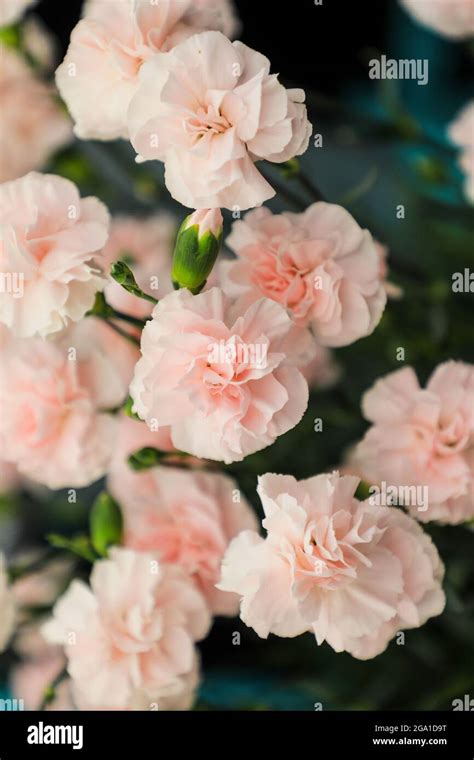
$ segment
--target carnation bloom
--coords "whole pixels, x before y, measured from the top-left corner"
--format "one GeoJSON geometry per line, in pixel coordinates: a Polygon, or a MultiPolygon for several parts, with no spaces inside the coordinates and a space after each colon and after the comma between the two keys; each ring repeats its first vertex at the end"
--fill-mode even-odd
{"type": "Polygon", "coordinates": [[[326,346],[345,346],[371,333],[380,320],[386,303],[386,296],[378,254],[370,233],[361,229],[350,214],[339,206],[318,201],[301,214],[286,212],[276,215],[266,208],[257,209],[248,213],[243,220],[235,222],[226,242],[239,258],[223,266],[223,288],[231,294],[249,293],[270,298],[285,306],[297,324],[311,327],[319,343],[326,346]]]}
{"type": "Polygon", "coordinates": [[[0,0],[0,26],[12,25],[18,21],[26,10],[36,2],[36,0],[0,0]]]}
{"type": "Polygon", "coordinates": [[[419,627],[429,618],[442,612],[445,601],[441,585],[443,567],[432,541],[412,518],[395,508],[371,506],[369,501],[360,502],[353,496],[360,480],[333,473],[298,482],[293,477],[268,474],[259,479],[259,491],[265,514],[263,525],[267,532],[265,540],[252,531],[244,531],[231,543],[223,562],[220,589],[241,595],[241,619],[265,639],[270,632],[285,637],[294,637],[306,631],[313,631],[319,644],[326,640],[336,652],[346,651],[360,659],[369,659],[383,651],[399,629],[419,627]]]}
{"type": "Polygon", "coordinates": [[[81,138],[107,140],[128,136],[126,116],[130,101],[137,88],[142,65],[158,53],[168,51],[182,40],[204,29],[218,29],[231,36],[237,27],[231,0],[161,0],[155,3],[148,0],[114,0],[112,13],[110,0],[89,0],[85,7],[84,17],[73,30],[67,54],[56,74],[57,86],[75,121],[75,132],[81,138]]]}
{"type": "Polygon", "coordinates": [[[213,614],[220,615],[234,615],[237,610],[236,599],[216,589],[215,585],[219,579],[221,559],[231,539],[243,529],[256,529],[256,519],[246,499],[241,495],[236,482],[223,474],[181,470],[169,467],[153,468],[141,473],[126,473],[123,467],[111,471],[108,478],[108,490],[121,505],[125,526],[125,545],[139,551],[147,551],[154,554],[165,563],[179,565],[192,577],[205,597],[213,614]]]}
{"type": "Polygon", "coordinates": [[[155,56],[142,67],[139,87],[130,105],[128,116],[130,140],[142,160],[157,159],[165,163],[165,182],[172,196],[183,205],[193,208],[248,208],[259,205],[276,194],[255,166],[255,161],[263,159],[280,163],[306,151],[311,131],[304,104],[304,92],[299,89],[286,90],[275,75],[270,75],[270,64],[267,58],[240,42],[232,43],[220,32],[204,32],[183,42],[166,55],[155,56]]]}
{"type": "MultiPolygon", "coordinates": [[[[132,270],[138,285],[143,291],[157,299],[172,291],[171,276],[172,253],[176,234],[176,222],[170,215],[163,213],[144,219],[125,216],[119,216],[112,219],[108,241],[102,252],[104,267],[109,270],[112,263],[119,260],[125,260],[132,270]]],[[[116,309],[139,318],[145,318],[150,315],[153,307],[152,303],[128,293],[125,289],[113,280],[104,289],[107,302],[116,309]]]]}
{"type": "MultiPolygon", "coordinates": [[[[13,669],[10,682],[12,692],[15,697],[24,700],[25,708],[29,710],[38,710],[43,701],[45,690],[60,674],[64,669],[66,661],[60,647],[54,646],[46,646],[41,656],[28,657],[13,669]]],[[[189,710],[194,702],[196,689],[199,683],[199,671],[197,657],[195,664],[189,673],[181,677],[179,688],[170,690],[169,694],[159,695],[159,709],[164,710],[189,710]]],[[[73,698],[73,691],[71,678],[63,678],[56,687],[54,699],[46,705],[45,709],[49,711],[70,711],[78,709],[73,698]]],[[[158,703],[152,701],[142,692],[137,692],[127,708],[112,708],[145,711],[157,709],[158,703]]],[[[93,709],[87,702],[82,706],[79,698],[79,709],[93,709]]],[[[107,705],[101,706],[94,705],[94,709],[101,710],[113,709],[107,705]]]]}
{"type": "Polygon", "coordinates": [[[467,198],[474,204],[474,101],[471,101],[460,111],[453,122],[449,125],[448,134],[452,142],[462,150],[459,159],[459,165],[466,177],[465,186],[465,193],[467,198]]]}
{"type": "Polygon", "coordinates": [[[84,582],[75,580],[55,606],[52,619],[43,628],[44,637],[50,642],[63,645],[68,662],[68,671],[72,679],[74,697],[79,709],[128,709],[147,700],[162,707],[162,699],[178,698],[189,691],[189,680],[196,668],[196,653],[194,643],[207,635],[210,619],[204,599],[178,567],[161,566],[151,555],[121,548],[112,548],[108,558],[94,564],[89,587],[84,582]]]}
{"type": "Polygon", "coordinates": [[[122,404],[126,397],[131,367],[126,368],[126,358],[133,362],[128,344],[121,340],[114,353],[106,351],[109,330],[93,318],[89,318],[62,334],[60,339],[47,341],[37,338],[9,341],[4,349],[2,359],[2,414],[0,418],[0,457],[16,464],[20,473],[51,488],[87,486],[104,474],[112,452],[116,422],[115,418],[107,412],[122,404]]]}
{"type": "Polygon", "coordinates": [[[0,127],[0,182],[16,179],[32,170],[40,169],[55,151],[69,143],[72,137],[72,125],[55,100],[55,90],[37,77],[31,68],[17,52],[0,44],[1,67],[0,72],[0,100],[2,104],[2,117],[0,127]]]}
{"type": "MultiPolygon", "coordinates": [[[[453,524],[474,518],[474,366],[459,362],[450,361],[438,366],[424,389],[420,387],[414,370],[408,366],[381,379],[365,394],[362,404],[364,415],[372,424],[354,452],[355,461],[364,479],[378,486],[383,482],[391,486],[426,486],[428,493],[428,509],[409,494],[405,506],[421,521],[437,520],[453,524]]],[[[404,503],[403,491],[399,499],[404,503]]]]}
{"type": "Polygon", "coordinates": [[[474,35],[474,8],[472,0],[401,0],[401,3],[414,19],[426,27],[445,37],[452,39],[460,39],[474,35]]]}
{"type": "Polygon", "coordinates": [[[129,709],[136,711],[144,711],[160,709],[167,711],[188,711],[192,708],[196,698],[196,692],[200,682],[199,658],[195,657],[192,667],[190,671],[180,676],[178,685],[161,690],[151,701],[146,691],[141,691],[136,693],[130,705],[129,709]]]}
{"type": "Polygon", "coordinates": [[[0,554],[0,653],[5,649],[13,632],[16,615],[16,606],[14,596],[9,586],[4,556],[1,552],[0,554]]]}
{"type": "Polygon", "coordinates": [[[21,338],[38,334],[44,336],[62,329],[69,320],[78,322],[93,305],[95,293],[103,288],[105,281],[97,267],[100,260],[99,252],[107,240],[109,217],[105,207],[96,197],[81,199],[75,184],[58,176],[31,173],[22,178],[0,186],[0,221],[2,225],[2,235],[0,251],[0,271],[3,294],[0,309],[0,321],[21,338]]]}
{"type": "Polygon", "coordinates": [[[313,352],[311,337],[307,331],[295,327],[282,307],[267,299],[261,299],[247,308],[245,303],[229,301],[218,287],[194,296],[185,289],[168,295],[154,308],[152,321],[147,322],[142,334],[142,357],[137,364],[130,390],[134,403],[133,409],[151,427],[170,426],[172,443],[178,449],[197,456],[226,462],[241,461],[244,457],[269,445],[299,422],[307,406],[308,387],[297,366],[308,362],[313,352]]]}

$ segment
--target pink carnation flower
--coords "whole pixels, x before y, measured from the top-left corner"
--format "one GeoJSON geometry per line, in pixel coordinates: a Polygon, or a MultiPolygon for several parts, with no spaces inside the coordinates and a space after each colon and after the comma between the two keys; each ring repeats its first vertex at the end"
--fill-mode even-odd
{"type": "MultiPolygon", "coordinates": [[[[108,241],[102,252],[105,270],[109,271],[112,263],[119,260],[125,260],[131,268],[138,284],[144,292],[158,299],[172,291],[171,274],[172,255],[177,229],[175,220],[167,214],[161,214],[148,218],[142,219],[124,216],[112,219],[108,241]]],[[[115,281],[111,281],[105,288],[106,301],[116,309],[139,318],[149,317],[153,308],[152,303],[130,294],[115,281]]]]}
{"type": "Polygon", "coordinates": [[[428,505],[418,499],[416,490],[400,491],[400,501],[421,521],[437,520],[441,522],[454,524],[474,518],[474,366],[452,361],[438,366],[424,390],[420,387],[414,369],[407,367],[392,373],[376,382],[363,398],[363,413],[372,424],[353,454],[358,467],[367,482],[379,485],[383,482],[387,485],[399,487],[427,487],[428,505]]]}
{"type": "Polygon", "coordinates": [[[465,183],[465,195],[471,203],[474,203],[474,101],[471,101],[460,111],[454,120],[449,126],[448,130],[448,134],[452,142],[461,149],[459,160],[459,165],[466,178],[465,183]]]}
{"type": "Polygon", "coordinates": [[[106,208],[98,199],[92,197],[81,199],[73,182],[56,176],[31,173],[22,178],[0,186],[0,221],[2,225],[2,237],[0,251],[0,281],[3,291],[0,306],[0,321],[12,330],[17,336],[26,337],[38,334],[44,336],[62,329],[70,320],[78,322],[93,305],[95,293],[103,288],[105,281],[98,268],[99,254],[107,239],[109,218],[106,208]]]}
{"type": "Polygon", "coordinates": [[[214,587],[219,579],[221,559],[231,539],[243,529],[256,529],[256,520],[250,506],[238,489],[237,483],[223,474],[185,471],[168,467],[157,467],[142,473],[125,472],[126,465],[119,470],[112,470],[108,479],[108,489],[121,506],[124,515],[125,529],[125,545],[139,551],[147,551],[154,554],[165,563],[179,565],[192,577],[205,597],[213,614],[218,615],[235,615],[237,610],[236,601],[231,595],[219,591],[214,587]]]}
{"type": "MultiPolygon", "coordinates": [[[[91,317],[62,334],[59,340],[45,341],[39,338],[25,339],[19,342],[12,339],[5,348],[2,359],[2,414],[0,418],[0,457],[16,464],[20,473],[51,488],[80,487],[88,485],[103,475],[109,462],[114,442],[116,419],[106,412],[122,404],[126,397],[131,367],[127,370],[125,361],[119,350],[112,354],[106,351],[108,329],[91,317]]],[[[127,353],[130,349],[122,339],[119,347],[127,353]]]]}
{"type": "Polygon", "coordinates": [[[135,369],[135,375],[130,389],[134,404],[133,410],[153,428],[170,425],[172,443],[178,449],[197,456],[226,462],[241,461],[244,457],[269,445],[299,422],[307,406],[308,387],[296,365],[310,361],[313,351],[311,337],[307,331],[295,327],[282,307],[267,299],[262,299],[247,308],[244,303],[228,301],[218,287],[194,296],[188,290],[179,290],[163,298],[153,311],[153,319],[146,324],[142,334],[142,356],[135,369]]]}
{"type": "Polygon", "coordinates": [[[57,86],[75,121],[75,131],[79,138],[109,140],[128,136],[126,116],[130,101],[138,86],[141,66],[158,53],[168,51],[182,40],[205,29],[216,29],[232,36],[238,27],[231,0],[161,0],[155,3],[148,0],[114,0],[112,12],[110,0],[89,0],[85,7],[84,17],[73,30],[66,57],[56,72],[57,86]]]}
{"type": "Polygon", "coordinates": [[[424,26],[436,32],[442,36],[452,39],[460,39],[471,36],[474,32],[474,9],[473,0],[401,0],[401,3],[414,19],[424,26]]]}
{"type": "Polygon", "coordinates": [[[143,702],[156,702],[160,709],[164,706],[161,700],[178,699],[189,691],[189,682],[196,670],[196,654],[194,642],[203,638],[208,632],[210,620],[204,599],[179,568],[162,566],[150,555],[120,548],[110,550],[109,558],[95,563],[91,578],[91,587],[76,579],[55,606],[52,619],[43,628],[44,637],[50,642],[63,645],[68,662],[68,671],[72,679],[74,698],[79,709],[128,709],[139,705],[143,710],[143,702]]]}
{"type": "Polygon", "coordinates": [[[245,209],[259,205],[276,194],[255,166],[255,161],[262,159],[280,163],[306,151],[311,131],[304,104],[304,92],[299,89],[286,90],[275,75],[270,75],[270,63],[264,56],[239,42],[232,43],[220,32],[203,32],[180,44],[167,55],[155,56],[142,67],[139,87],[130,105],[128,116],[130,140],[142,160],[157,159],[165,163],[167,188],[178,203],[193,208],[234,208],[245,209]]]}
{"type": "Polygon", "coordinates": [[[334,473],[298,482],[293,477],[268,474],[259,479],[259,491],[265,514],[263,525],[267,532],[265,540],[252,531],[244,531],[231,543],[223,562],[220,589],[241,595],[241,619],[264,639],[271,633],[285,637],[294,637],[306,631],[313,631],[319,644],[326,640],[336,652],[346,651],[360,659],[368,659],[381,653],[399,629],[419,627],[429,618],[442,612],[445,600],[441,585],[443,567],[433,543],[416,522],[398,509],[371,506],[369,501],[359,502],[354,496],[359,480],[334,473]]]}
{"type": "Polygon", "coordinates": [[[312,205],[302,214],[286,212],[276,215],[266,208],[257,209],[248,213],[243,220],[235,222],[227,241],[228,246],[236,253],[239,259],[224,265],[223,288],[234,296],[240,293],[253,293],[273,299],[284,306],[297,324],[311,327],[319,343],[326,346],[344,346],[370,334],[380,321],[386,302],[386,296],[378,254],[370,233],[361,229],[350,214],[340,206],[321,202],[312,205]]]}
{"type": "MultiPolygon", "coordinates": [[[[0,125],[0,183],[18,178],[32,170],[41,169],[52,154],[69,143],[72,138],[72,126],[69,119],[63,112],[55,99],[55,90],[36,76],[31,68],[17,52],[0,44],[1,67],[0,72],[0,101],[2,105],[2,117],[0,125]]],[[[31,41],[31,33],[27,39],[31,41]]]]}

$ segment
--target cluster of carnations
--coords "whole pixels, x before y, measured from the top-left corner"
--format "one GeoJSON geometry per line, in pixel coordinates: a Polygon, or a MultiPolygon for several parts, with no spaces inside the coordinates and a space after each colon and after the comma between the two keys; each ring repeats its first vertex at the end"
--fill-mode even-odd
{"type": "Polygon", "coordinates": [[[443,566],[435,547],[416,519],[458,523],[474,519],[474,367],[451,361],[437,368],[424,390],[411,369],[405,368],[376,382],[363,401],[363,412],[372,425],[347,464],[371,484],[428,485],[430,497],[427,511],[378,506],[354,497],[360,478],[334,472],[299,481],[287,475],[265,474],[258,479],[266,536],[259,535],[256,517],[236,483],[209,461],[231,464],[267,447],[299,423],[308,407],[309,386],[338,379],[331,348],[346,346],[374,332],[393,288],[386,282],[386,252],[342,207],[319,201],[300,214],[256,208],[234,223],[226,244],[236,255],[213,266],[222,234],[221,208],[242,210],[259,206],[275,192],[256,166],[257,161],[284,162],[306,151],[311,131],[301,90],[285,90],[263,55],[230,39],[237,25],[228,0],[117,0],[112,14],[106,0],[89,0],[56,79],[81,137],[129,138],[142,160],[163,160],[170,194],[193,211],[180,228],[173,265],[174,221],[161,214],[146,220],[111,218],[98,198],[83,198],[70,180],[32,172],[0,186],[2,297],[0,307],[2,371],[0,432],[2,491],[33,482],[53,489],[86,487],[105,476],[108,492],[121,507],[124,524],[121,542],[95,562],[88,583],[75,578],[54,606],[52,617],[41,628],[24,618],[27,607],[52,604],[71,569],[66,561],[10,584],[3,560],[0,566],[0,650],[11,641],[24,660],[13,676],[14,691],[32,707],[39,706],[44,687],[68,667],[51,706],[61,709],[189,709],[200,678],[196,643],[208,634],[213,615],[237,615],[261,637],[313,633],[317,641],[365,660],[381,653],[399,630],[417,627],[444,610],[443,566]],[[137,472],[128,465],[131,454],[146,450],[163,454],[167,461],[137,472]],[[127,255],[125,289],[109,275],[111,264],[127,255]],[[197,277],[193,287],[172,289],[188,276],[197,277]],[[248,347],[258,346],[264,361],[254,362],[248,347]],[[134,417],[123,411],[130,394],[134,417]]]}

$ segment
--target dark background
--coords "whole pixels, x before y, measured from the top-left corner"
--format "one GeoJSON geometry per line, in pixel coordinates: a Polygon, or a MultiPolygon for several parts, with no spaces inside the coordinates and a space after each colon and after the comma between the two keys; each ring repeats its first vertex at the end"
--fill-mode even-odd
{"type": "MultiPolygon", "coordinates": [[[[274,71],[280,72],[286,78],[325,92],[338,92],[355,79],[366,78],[366,52],[372,49],[387,49],[393,40],[392,24],[403,24],[407,22],[406,15],[395,0],[364,0],[360,3],[349,0],[323,0],[323,5],[316,7],[313,0],[234,0],[243,25],[241,37],[246,44],[259,50],[271,59],[274,71]]],[[[59,39],[63,54],[67,47],[70,33],[80,16],[82,0],[42,0],[36,11],[59,39]]],[[[457,51],[456,76],[467,79],[469,72],[469,59],[457,45],[449,42],[444,44],[457,51]]]]}
{"type": "MultiPolygon", "coordinates": [[[[368,46],[380,45],[385,39],[386,20],[393,4],[390,0],[365,0],[361,3],[344,0],[324,0],[323,5],[315,7],[313,0],[236,0],[235,4],[242,22],[243,40],[249,45],[264,52],[272,61],[274,70],[283,73],[288,78],[314,85],[317,71],[317,85],[332,90],[352,78],[357,69],[363,70],[360,58],[360,39],[368,46]]],[[[61,41],[63,53],[67,46],[70,33],[79,18],[82,0],[44,0],[36,10],[61,41]]]]}

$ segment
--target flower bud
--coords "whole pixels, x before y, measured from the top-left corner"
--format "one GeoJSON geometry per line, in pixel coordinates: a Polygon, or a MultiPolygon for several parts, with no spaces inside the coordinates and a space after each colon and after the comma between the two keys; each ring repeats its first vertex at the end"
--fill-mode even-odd
{"type": "Polygon", "coordinates": [[[195,294],[202,290],[217,258],[221,246],[223,218],[219,208],[213,209],[199,209],[185,219],[178,232],[174,253],[172,275],[173,285],[177,288],[186,288],[195,294]]]}
{"type": "Polygon", "coordinates": [[[158,303],[157,299],[144,292],[138,285],[132,271],[126,262],[120,260],[112,263],[110,273],[112,278],[128,292],[133,295],[153,303],[158,303]]]}

